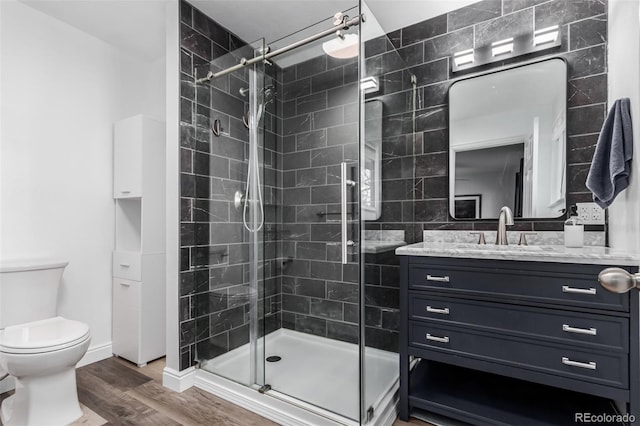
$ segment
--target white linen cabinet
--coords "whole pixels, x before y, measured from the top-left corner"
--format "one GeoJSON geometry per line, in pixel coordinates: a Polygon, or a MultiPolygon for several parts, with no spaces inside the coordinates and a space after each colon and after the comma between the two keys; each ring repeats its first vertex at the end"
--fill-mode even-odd
{"type": "Polygon", "coordinates": [[[164,123],[145,115],[137,115],[114,123],[114,188],[115,210],[115,250],[113,254],[113,273],[112,348],[114,354],[144,367],[147,362],[165,355],[165,129],[164,123]]]}

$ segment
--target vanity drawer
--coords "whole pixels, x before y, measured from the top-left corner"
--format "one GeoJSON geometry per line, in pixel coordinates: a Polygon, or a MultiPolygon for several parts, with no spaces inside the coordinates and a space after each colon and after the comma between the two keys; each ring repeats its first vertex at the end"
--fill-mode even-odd
{"type": "Polygon", "coordinates": [[[540,342],[515,338],[507,338],[503,335],[475,332],[460,328],[452,328],[411,321],[409,325],[409,346],[421,349],[432,349],[458,356],[469,357],[549,374],[557,375],[620,388],[628,389],[628,354],[600,352],[571,348],[560,345],[544,344],[540,342]]]}
{"type": "MultiPolygon", "coordinates": [[[[428,265],[415,264],[409,266],[409,288],[415,290],[427,290],[442,291],[453,294],[464,294],[491,300],[497,297],[532,301],[542,303],[550,303],[628,312],[629,302],[629,295],[612,293],[603,288],[597,280],[597,274],[601,268],[585,267],[585,273],[578,273],[560,268],[553,270],[536,269],[529,265],[530,269],[504,268],[484,268],[469,266],[446,267],[437,265],[432,266],[428,265]]],[[[576,269],[581,265],[572,265],[576,269]]],[[[546,264],[540,264],[541,269],[546,264]]],[[[511,265],[517,265],[514,261],[511,265]]],[[[473,265],[471,260],[468,264],[473,265]]]]}
{"type": "Polygon", "coordinates": [[[629,341],[629,322],[628,318],[574,312],[552,309],[538,308],[487,302],[479,302],[462,299],[417,295],[410,296],[409,309],[409,319],[466,327],[484,331],[506,333],[526,338],[533,338],[547,340],[561,344],[568,344],[621,352],[628,352],[629,341]]]}
{"type": "Polygon", "coordinates": [[[142,254],[134,252],[115,251],[113,254],[113,275],[114,277],[127,279],[135,281],[141,281],[142,261],[142,254]]]}

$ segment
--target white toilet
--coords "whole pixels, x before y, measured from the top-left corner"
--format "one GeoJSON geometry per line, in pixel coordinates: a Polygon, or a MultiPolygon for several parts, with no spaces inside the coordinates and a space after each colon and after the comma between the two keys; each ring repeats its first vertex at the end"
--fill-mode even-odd
{"type": "Polygon", "coordinates": [[[68,262],[51,260],[23,260],[0,263],[0,378],[7,373],[15,378],[15,394],[3,401],[0,413],[0,419],[5,426],[50,425],[60,426],[68,424],[83,416],[77,397],[75,366],[87,351],[90,341],[90,331],[86,324],[56,316],[58,286],[63,272],[68,262]]]}

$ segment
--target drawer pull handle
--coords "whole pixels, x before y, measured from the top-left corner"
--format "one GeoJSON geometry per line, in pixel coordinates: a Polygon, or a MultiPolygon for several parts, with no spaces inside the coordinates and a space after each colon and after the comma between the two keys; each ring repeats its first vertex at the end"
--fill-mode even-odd
{"type": "Polygon", "coordinates": [[[429,333],[426,334],[426,339],[429,340],[438,342],[443,343],[449,343],[449,337],[447,336],[442,337],[434,336],[429,333]]]}
{"type": "Polygon", "coordinates": [[[591,288],[587,289],[571,287],[566,285],[562,285],[562,291],[565,293],[586,294],[593,295],[597,294],[596,293],[596,288],[591,288]]]}
{"type": "Polygon", "coordinates": [[[130,287],[130,284],[124,282],[120,282],[120,285],[124,287],[130,287]]]}
{"type": "Polygon", "coordinates": [[[578,328],[572,327],[566,324],[563,324],[562,329],[565,332],[590,335],[594,336],[597,335],[597,329],[595,328],[583,329],[585,328],[578,328]]]}
{"type": "Polygon", "coordinates": [[[566,365],[583,368],[592,370],[596,370],[596,362],[591,361],[587,363],[570,360],[570,359],[566,357],[562,357],[562,363],[566,365]]]}
{"type": "Polygon", "coordinates": [[[121,194],[127,194],[132,192],[129,190],[123,190],[119,192],[123,193],[121,194]]]}
{"type": "Polygon", "coordinates": [[[429,281],[444,282],[448,283],[450,280],[449,276],[437,276],[427,275],[426,280],[429,281]]]}
{"type": "Polygon", "coordinates": [[[124,268],[129,268],[130,266],[130,264],[124,263],[120,263],[119,265],[124,268]]]}
{"type": "Polygon", "coordinates": [[[434,308],[430,306],[426,306],[426,311],[432,313],[443,314],[447,315],[450,313],[449,308],[434,308]]]}

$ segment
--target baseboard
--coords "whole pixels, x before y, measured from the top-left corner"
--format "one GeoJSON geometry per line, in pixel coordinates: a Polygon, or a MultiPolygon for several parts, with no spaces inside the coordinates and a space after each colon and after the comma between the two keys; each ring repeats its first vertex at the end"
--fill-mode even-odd
{"type": "Polygon", "coordinates": [[[163,386],[176,392],[182,392],[188,389],[194,385],[196,371],[195,367],[191,367],[185,370],[181,371],[174,370],[166,366],[163,371],[163,386]]]}
{"type": "Polygon", "coordinates": [[[352,425],[356,423],[346,419],[342,421],[338,421],[316,414],[270,395],[261,394],[256,390],[209,373],[199,370],[195,376],[195,386],[239,406],[284,426],[323,426],[352,425]]]}
{"type": "Polygon", "coordinates": [[[100,361],[106,359],[113,357],[112,346],[111,342],[107,342],[109,343],[94,346],[89,348],[87,352],[77,365],[77,368],[100,361]]]}

